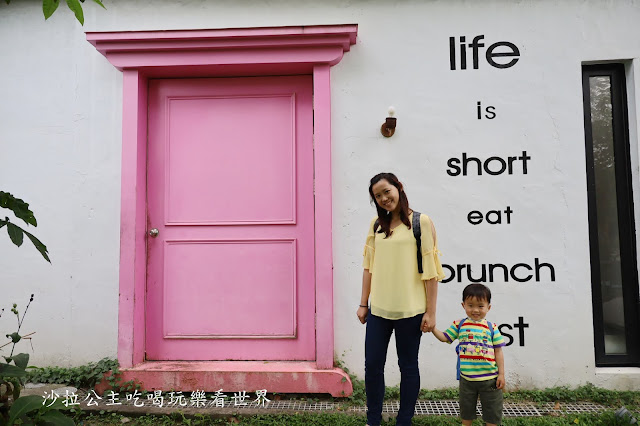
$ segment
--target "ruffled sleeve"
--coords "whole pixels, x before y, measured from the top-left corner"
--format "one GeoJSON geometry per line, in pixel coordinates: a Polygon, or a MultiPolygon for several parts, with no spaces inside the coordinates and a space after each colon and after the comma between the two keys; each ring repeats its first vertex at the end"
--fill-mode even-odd
{"type": "Polygon", "coordinates": [[[441,252],[437,249],[437,236],[432,222],[428,216],[423,213],[420,218],[421,228],[421,243],[423,270],[421,277],[422,280],[429,280],[435,278],[439,281],[445,278],[440,259],[441,252]]]}
{"type": "Polygon", "coordinates": [[[363,253],[363,268],[368,270],[372,273],[373,267],[374,258],[375,250],[375,243],[374,226],[376,219],[375,217],[371,222],[369,227],[369,231],[366,240],[363,253]]]}

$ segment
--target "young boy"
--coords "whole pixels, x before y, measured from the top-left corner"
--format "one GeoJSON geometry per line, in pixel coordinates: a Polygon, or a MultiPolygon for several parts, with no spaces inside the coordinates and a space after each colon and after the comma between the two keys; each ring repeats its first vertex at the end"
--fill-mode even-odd
{"type": "Polygon", "coordinates": [[[470,284],[463,290],[462,305],[468,317],[455,321],[444,333],[434,327],[433,333],[438,340],[449,344],[458,338],[459,344],[457,349],[459,365],[459,401],[462,424],[466,426],[470,426],[476,417],[476,406],[479,395],[482,408],[482,418],[488,426],[500,424],[502,418],[503,400],[502,390],[505,384],[504,363],[502,348],[505,344],[502,336],[495,324],[488,322],[485,318],[491,307],[491,293],[488,287],[482,284],[470,284]]]}

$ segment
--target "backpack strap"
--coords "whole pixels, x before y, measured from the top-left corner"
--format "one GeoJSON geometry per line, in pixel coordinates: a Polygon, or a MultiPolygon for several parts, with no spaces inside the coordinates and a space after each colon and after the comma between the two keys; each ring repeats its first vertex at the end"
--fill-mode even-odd
{"type": "Polygon", "coordinates": [[[490,334],[492,341],[492,345],[493,343],[494,333],[493,328],[493,324],[489,321],[487,321],[488,326],[489,328],[490,334]]]}
{"type": "MultiPolygon", "coordinates": [[[[414,210],[412,220],[412,228],[417,247],[417,257],[418,273],[422,274],[423,272],[422,258],[421,247],[421,232],[420,217],[421,213],[414,210]]],[[[376,219],[374,223],[374,235],[378,230],[379,226],[379,219],[376,219]]]]}
{"type": "Polygon", "coordinates": [[[461,328],[463,324],[468,318],[469,317],[464,317],[466,318],[463,318],[460,322],[457,327],[457,331],[459,335],[461,328]]]}
{"type": "Polygon", "coordinates": [[[464,322],[467,318],[468,317],[464,317],[459,323],[457,327],[458,339],[458,343],[456,346],[457,361],[456,372],[456,376],[457,380],[460,380],[460,360],[459,351],[460,343],[459,336],[461,328],[464,322]]]}
{"type": "Polygon", "coordinates": [[[417,248],[417,259],[418,271],[421,275],[423,272],[422,258],[421,247],[421,234],[420,217],[421,213],[414,210],[412,220],[412,227],[414,236],[416,240],[417,248]]]}

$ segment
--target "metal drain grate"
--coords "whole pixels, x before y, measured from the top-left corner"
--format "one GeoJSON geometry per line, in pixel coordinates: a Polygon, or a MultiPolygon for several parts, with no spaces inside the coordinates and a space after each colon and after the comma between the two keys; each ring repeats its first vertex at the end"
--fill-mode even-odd
{"type": "MultiPolygon", "coordinates": [[[[388,403],[383,403],[383,407],[382,412],[385,413],[397,413],[399,409],[399,402],[392,402],[388,403]]],[[[366,412],[368,407],[364,406],[356,406],[354,407],[350,407],[348,411],[357,412],[366,412]]]]}
{"type": "MultiPolygon", "coordinates": [[[[559,409],[555,409],[555,404],[549,403],[543,405],[539,408],[531,404],[526,404],[504,403],[503,408],[503,415],[506,417],[540,417],[548,413],[553,412],[565,414],[596,413],[604,411],[605,407],[597,404],[589,403],[581,403],[561,404],[559,409]]],[[[415,415],[434,415],[459,416],[459,405],[458,401],[452,400],[441,400],[437,401],[424,400],[416,402],[415,415]]],[[[277,409],[287,409],[308,411],[323,410],[333,410],[337,408],[337,405],[332,403],[315,403],[280,401],[273,401],[266,404],[264,408],[277,409]]],[[[399,402],[395,401],[383,403],[383,413],[397,413],[399,409],[399,402]]],[[[355,412],[366,412],[366,406],[356,406],[348,408],[348,411],[355,412]]],[[[480,418],[482,414],[480,403],[476,408],[476,413],[480,418]]],[[[252,403],[251,407],[256,408],[252,403]]]]}
{"type": "MultiPolygon", "coordinates": [[[[539,417],[551,414],[556,415],[578,414],[587,413],[593,414],[604,412],[608,408],[602,405],[588,402],[564,403],[546,403],[537,405],[526,403],[509,403],[505,402],[503,406],[503,417],[539,417]]],[[[259,408],[268,410],[321,411],[335,411],[342,405],[334,402],[315,402],[288,400],[272,400],[263,404],[257,404],[255,400],[246,401],[246,405],[236,405],[233,400],[226,399],[224,403],[224,408],[244,409],[254,409],[259,408]]],[[[436,415],[458,417],[460,413],[458,400],[419,400],[415,405],[415,415],[436,415]]],[[[383,404],[383,413],[396,414],[399,409],[399,401],[388,401],[383,404]]],[[[82,406],[87,405],[87,400],[91,395],[83,390],[77,390],[77,404],[82,406]]],[[[197,408],[210,409],[222,408],[216,405],[208,398],[205,403],[197,408]]],[[[134,406],[134,401],[128,400],[123,393],[120,400],[122,406],[134,406]]],[[[348,411],[361,413],[367,410],[366,406],[349,407],[348,411]]],[[[100,406],[108,406],[107,398],[103,396],[99,401],[100,406]]],[[[145,406],[151,406],[151,402],[146,398],[140,398],[139,402],[143,402],[145,406]]],[[[165,400],[164,408],[171,410],[181,407],[168,405],[165,400]]],[[[476,408],[477,415],[481,418],[481,407],[479,403],[476,408]]],[[[118,408],[111,405],[110,409],[118,408]]]]}
{"type": "MultiPolygon", "coordinates": [[[[332,410],[336,409],[336,404],[328,402],[312,403],[292,401],[272,401],[265,404],[264,408],[271,409],[301,410],[302,411],[313,411],[332,410]]],[[[257,406],[254,406],[250,408],[261,408],[257,406]]]]}
{"type": "Polygon", "coordinates": [[[459,405],[458,401],[451,401],[445,400],[443,401],[418,401],[416,405],[415,412],[416,415],[436,415],[459,416],[459,405]]]}
{"type": "Polygon", "coordinates": [[[391,402],[387,403],[383,403],[383,413],[397,413],[400,405],[399,402],[391,402]]]}
{"type": "MultiPolygon", "coordinates": [[[[456,417],[460,415],[459,405],[458,401],[452,400],[444,400],[436,401],[425,400],[417,402],[415,409],[415,415],[439,415],[452,416],[456,417]]],[[[543,414],[534,405],[528,404],[521,404],[505,403],[503,407],[503,415],[506,417],[541,417],[543,414]]],[[[399,408],[399,403],[383,404],[383,412],[390,413],[396,413],[399,408]]],[[[366,407],[350,407],[350,411],[362,412],[366,411],[366,407]]],[[[482,415],[480,403],[476,407],[476,413],[479,418],[482,415]]]]}
{"type": "Polygon", "coordinates": [[[597,404],[585,402],[579,403],[561,403],[557,404],[551,403],[546,403],[541,406],[540,410],[546,413],[575,414],[588,413],[599,413],[607,409],[604,406],[597,404]]]}
{"type": "MultiPolygon", "coordinates": [[[[385,413],[397,413],[399,409],[399,402],[397,401],[391,401],[393,402],[389,402],[383,403],[383,407],[382,412],[385,413]]],[[[366,406],[357,406],[355,407],[351,407],[350,406],[349,411],[356,412],[366,412],[367,409],[366,406]]]]}
{"type": "Polygon", "coordinates": [[[542,413],[534,406],[529,404],[523,404],[503,403],[503,417],[541,417],[542,413]]]}
{"type": "Polygon", "coordinates": [[[348,411],[355,412],[366,412],[367,408],[363,406],[353,406],[349,408],[348,411]]]}

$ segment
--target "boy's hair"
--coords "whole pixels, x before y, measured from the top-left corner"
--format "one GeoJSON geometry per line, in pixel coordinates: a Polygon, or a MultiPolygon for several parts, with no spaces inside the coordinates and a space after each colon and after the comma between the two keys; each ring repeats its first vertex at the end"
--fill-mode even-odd
{"type": "Polygon", "coordinates": [[[462,300],[464,302],[470,298],[475,298],[479,300],[486,300],[489,304],[491,301],[491,292],[489,288],[482,284],[477,283],[473,284],[470,284],[463,289],[462,300]]]}

